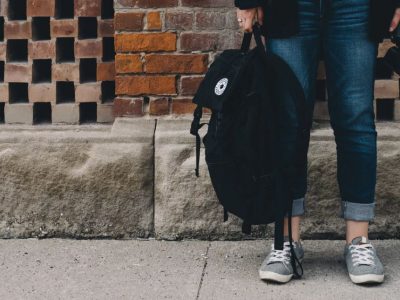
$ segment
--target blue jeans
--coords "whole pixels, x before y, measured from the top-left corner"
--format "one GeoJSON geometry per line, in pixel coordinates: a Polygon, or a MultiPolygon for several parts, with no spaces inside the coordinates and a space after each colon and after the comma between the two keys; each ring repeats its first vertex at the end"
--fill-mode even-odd
{"type": "MultiPolygon", "coordinates": [[[[299,0],[299,14],[300,30],[298,34],[289,38],[275,38],[267,39],[267,51],[271,51],[284,59],[291,67],[298,78],[305,92],[310,119],[314,108],[317,70],[321,53],[324,58],[326,69],[329,113],[337,147],[337,175],[342,201],[342,217],[349,220],[368,221],[374,219],[377,154],[377,135],[375,127],[373,103],[374,99],[374,77],[378,43],[371,41],[368,37],[369,0],[299,0]]],[[[296,187],[296,195],[293,206],[293,215],[304,215],[304,201],[307,188],[307,168],[305,167],[303,174],[297,178],[296,187]]]]}

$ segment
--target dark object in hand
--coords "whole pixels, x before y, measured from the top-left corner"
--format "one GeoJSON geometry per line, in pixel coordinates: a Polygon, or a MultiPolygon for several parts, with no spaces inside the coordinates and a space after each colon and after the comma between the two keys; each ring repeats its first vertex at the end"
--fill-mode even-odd
{"type": "Polygon", "coordinates": [[[384,58],[385,64],[393,71],[400,75],[400,26],[398,26],[392,34],[391,37],[391,41],[396,45],[392,47],[391,47],[388,51],[384,58]]]}

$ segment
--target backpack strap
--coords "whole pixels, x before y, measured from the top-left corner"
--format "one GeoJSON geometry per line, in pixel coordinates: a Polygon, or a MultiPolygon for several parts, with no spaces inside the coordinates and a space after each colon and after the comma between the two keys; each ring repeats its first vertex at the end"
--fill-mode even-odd
{"type": "Polygon", "coordinates": [[[291,255],[291,263],[293,270],[295,280],[301,278],[304,272],[303,269],[302,265],[296,254],[294,250],[292,236],[292,203],[290,203],[290,206],[288,212],[288,223],[289,239],[291,255]]]}
{"type": "Polygon", "coordinates": [[[224,219],[223,219],[225,223],[228,219],[229,215],[228,216],[228,211],[224,206],[224,219]]]}
{"type": "Polygon", "coordinates": [[[275,188],[276,188],[275,192],[274,205],[276,220],[275,218],[274,237],[274,248],[277,250],[283,250],[284,236],[284,221],[285,213],[284,204],[286,200],[284,196],[283,185],[283,180],[282,175],[279,171],[276,177],[275,188]]]}
{"type": "Polygon", "coordinates": [[[194,111],[193,117],[194,116],[191,126],[190,133],[196,137],[196,165],[195,172],[197,177],[199,177],[199,168],[200,154],[201,140],[198,130],[202,127],[208,123],[200,123],[200,121],[202,117],[202,111],[203,107],[199,105],[198,105],[194,111]]]}

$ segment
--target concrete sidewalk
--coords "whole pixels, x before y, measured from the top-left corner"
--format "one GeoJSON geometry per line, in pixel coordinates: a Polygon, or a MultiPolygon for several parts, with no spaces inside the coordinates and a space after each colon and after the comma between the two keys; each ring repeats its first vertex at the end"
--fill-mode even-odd
{"type": "Polygon", "coordinates": [[[229,241],[193,241],[171,242],[148,240],[71,240],[49,239],[43,240],[30,239],[26,240],[0,240],[0,299],[186,299],[337,299],[400,299],[400,262],[399,255],[400,241],[391,240],[374,242],[386,268],[386,280],[383,285],[366,287],[353,285],[347,276],[342,255],[343,241],[305,241],[306,256],[304,262],[305,275],[303,279],[293,281],[286,285],[270,284],[258,280],[258,267],[264,258],[272,242],[263,240],[233,242],[229,241]]]}

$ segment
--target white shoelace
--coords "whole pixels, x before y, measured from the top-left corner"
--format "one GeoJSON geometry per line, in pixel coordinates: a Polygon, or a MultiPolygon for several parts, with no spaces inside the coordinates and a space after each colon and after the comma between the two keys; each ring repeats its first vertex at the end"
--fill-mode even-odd
{"type": "Polygon", "coordinates": [[[374,249],[372,245],[368,243],[366,244],[354,245],[350,245],[349,249],[350,249],[351,254],[354,267],[355,266],[364,265],[373,266],[375,265],[374,260],[374,249]]]}
{"type": "Polygon", "coordinates": [[[290,263],[291,254],[290,249],[290,243],[288,242],[284,242],[284,245],[283,250],[278,250],[274,249],[274,245],[271,246],[272,249],[271,252],[270,256],[267,263],[269,264],[270,263],[280,262],[285,263],[290,263]]]}

